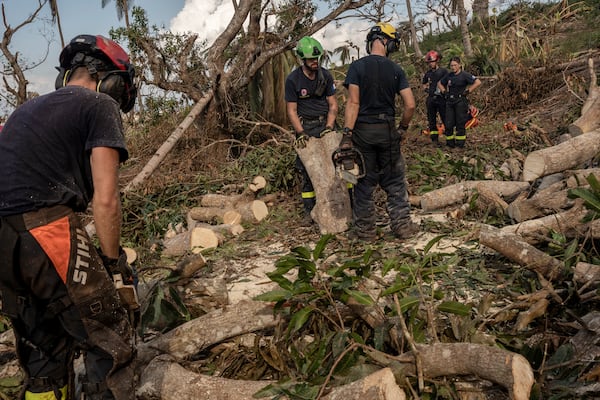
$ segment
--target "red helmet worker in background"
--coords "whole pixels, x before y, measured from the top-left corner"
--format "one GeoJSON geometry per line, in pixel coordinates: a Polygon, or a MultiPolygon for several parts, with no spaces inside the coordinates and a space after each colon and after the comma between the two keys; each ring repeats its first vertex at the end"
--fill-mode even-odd
{"type": "Polygon", "coordinates": [[[440,67],[439,63],[442,57],[436,50],[430,50],[425,57],[425,61],[428,65],[428,69],[425,73],[422,79],[422,85],[423,89],[427,94],[426,105],[428,124],[428,129],[424,131],[429,135],[432,143],[439,145],[439,135],[443,133],[443,125],[445,118],[446,104],[445,99],[442,95],[437,85],[440,79],[448,73],[447,69],[440,67]],[[438,113],[440,117],[440,122],[438,122],[438,113]]]}

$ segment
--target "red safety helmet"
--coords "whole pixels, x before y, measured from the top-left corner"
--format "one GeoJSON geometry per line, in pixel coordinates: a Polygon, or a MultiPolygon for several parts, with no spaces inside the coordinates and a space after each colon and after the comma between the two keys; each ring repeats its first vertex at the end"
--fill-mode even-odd
{"type": "Polygon", "coordinates": [[[425,59],[426,62],[440,61],[442,57],[441,56],[437,51],[433,50],[431,50],[426,54],[425,59]]]}
{"type": "Polygon", "coordinates": [[[135,70],[123,48],[113,41],[100,35],[78,35],[63,49],[59,57],[60,67],[55,86],[59,88],[65,85],[69,79],[70,71],[79,66],[86,66],[91,75],[101,71],[107,72],[98,83],[97,91],[108,94],[117,101],[124,112],[130,111],[135,104],[137,89],[134,81],[135,75],[135,70]]]}

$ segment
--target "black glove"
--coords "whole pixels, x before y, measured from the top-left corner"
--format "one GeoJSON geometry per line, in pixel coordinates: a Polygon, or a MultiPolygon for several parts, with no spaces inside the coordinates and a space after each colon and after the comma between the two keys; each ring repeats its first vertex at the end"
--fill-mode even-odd
{"type": "Polygon", "coordinates": [[[353,146],[352,139],[350,134],[344,133],[338,147],[342,150],[351,150],[353,146]]]}
{"type": "Polygon", "coordinates": [[[112,277],[114,284],[123,306],[129,311],[131,323],[135,328],[139,321],[140,305],[137,293],[138,278],[136,269],[127,262],[127,256],[123,249],[119,247],[119,257],[115,259],[107,257],[99,250],[98,252],[102,260],[104,266],[112,277]]]}
{"type": "Polygon", "coordinates": [[[303,131],[299,133],[298,134],[294,143],[294,147],[296,147],[302,149],[306,147],[309,138],[303,131]]]}
{"type": "Polygon", "coordinates": [[[470,93],[469,89],[465,89],[462,94],[464,96],[466,96],[470,94],[470,93]]]}
{"type": "Polygon", "coordinates": [[[333,129],[329,127],[326,127],[320,134],[320,136],[321,138],[325,136],[329,133],[333,132],[333,129]]]}
{"type": "Polygon", "coordinates": [[[408,127],[406,126],[398,125],[397,130],[398,133],[400,138],[400,142],[403,143],[405,142],[407,137],[407,133],[408,127]]]}

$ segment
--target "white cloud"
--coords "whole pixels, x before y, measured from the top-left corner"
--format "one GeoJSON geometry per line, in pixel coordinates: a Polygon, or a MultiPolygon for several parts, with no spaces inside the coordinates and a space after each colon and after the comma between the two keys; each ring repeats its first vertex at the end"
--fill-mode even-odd
{"type": "Polygon", "coordinates": [[[229,22],[234,14],[234,10],[231,0],[186,0],[184,7],[171,21],[171,30],[176,33],[193,32],[199,34],[200,39],[205,40],[210,44],[214,41],[219,34],[223,32],[229,22]]]}

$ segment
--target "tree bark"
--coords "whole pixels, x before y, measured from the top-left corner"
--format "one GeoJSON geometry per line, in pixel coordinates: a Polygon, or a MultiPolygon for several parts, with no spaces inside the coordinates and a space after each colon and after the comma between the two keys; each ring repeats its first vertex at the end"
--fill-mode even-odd
{"type": "Polygon", "coordinates": [[[148,342],[143,343],[138,346],[138,356],[136,361],[138,368],[143,368],[152,359],[161,354],[167,354],[179,360],[183,360],[199,352],[216,343],[247,333],[275,327],[278,320],[274,315],[272,307],[267,303],[248,300],[216,310],[192,320],[148,342]]]}
{"type": "Polygon", "coordinates": [[[421,208],[425,211],[439,210],[451,205],[464,202],[471,194],[471,192],[479,186],[491,191],[504,198],[509,199],[517,195],[521,192],[529,188],[529,183],[525,182],[505,181],[489,181],[483,180],[481,181],[467,181],[448,186],[426,193],[421,196],[421,208]]]}
{"type": "Polygon", "coordinates": [[[318,224],[321,234],[343,232],[347,230],[351,221],[352,215],[349,196],[345,181],[338,177],[331,157],[341,140],[342,136],[341,132],[330,132],[322,138],[311,137],[305,148],[295,148],[312,182],[316,196],[316,204],[311,213],[313,220],[318,224]]]}
{"type": "Polygon", "coordinates": [[[563,171],[567,169],[576,168],[595,157],[600,151],[600,128],[576,137],[554,146],[531,152],[526,158],[523,168],[523,181],[532,181],[540,177],[563,171]]]}
{"type": "Polygon", "coordinates": [[[588,66],[590,78],[590,82],[588,96],[582,108],[580,117],[568,127],[569,133],[575,136],[591,131],[600,129],[600,88],[597,84],[597,79],[594,67],[594,63],[592,58],[588,58],[588,66]]]}
{"type": "Polygon", "coordinates": [[[568,198],[567,180],[564,180],[553,184],[538,192],[529,199],[518,199],[514,201],[508,206],[507,211],[508,215],[516,222],[520,222],[559,212],[574,206],[574,200],[568,198]]]}
{"type": "Polygon", "coordinates": [[[515,234],[507,232],[491,226],[482,224],[480,227],[479,238],[480,243],[497,251],[509,259],[529,269],[537,272],[549,280],[553,280],[557,278],[565,268],[564,263],[526,243],[522,238],[515,234]]]}

